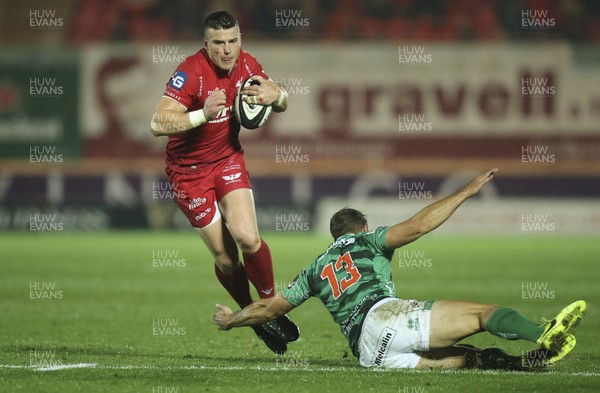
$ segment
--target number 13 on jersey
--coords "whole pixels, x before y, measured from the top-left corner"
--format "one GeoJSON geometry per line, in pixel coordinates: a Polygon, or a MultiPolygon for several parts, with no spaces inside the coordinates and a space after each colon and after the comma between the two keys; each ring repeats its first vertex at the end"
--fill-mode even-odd
{"type": "Polygon", "coordinates": [[[332,262],[325,266],[322,271],[320,277],[323,279],[327,279],[333,294],[334,299],[336,299],[349,288],[357,283],[361,276],[353,261],[349,252],[346,252],[335,261],[337,262],[332,262]],[[336,272],[342,269],[343,267],[349,276],[344,278],[340,281],[337,280],[336,272]]]}

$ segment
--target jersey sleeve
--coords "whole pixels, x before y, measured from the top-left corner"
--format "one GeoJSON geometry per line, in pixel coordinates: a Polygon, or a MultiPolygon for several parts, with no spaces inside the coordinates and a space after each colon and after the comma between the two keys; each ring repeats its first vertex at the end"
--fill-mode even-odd
{"type": "Polygon", "coordinates": [[[373,231],[360,233],[357,237],[376,251],[384,255],[391,257],[394,251],[394,249],[387,246],[385,238],[388,231],[390,227],[379,227],[373,231]]]}
{"type": "Polygon", "coordinates": [[[166,85],[166,89],[163,95],[171,98],[177,101],[189,109],[193,104],[199,89],[199,76],[187,59],[180,64],[169,80],[166,85]]]}
{"type": "Polygon", "coordinates": [[[289,302],[296,307],[300,305],[310,297],[312,296],[312,292],[310,287],[309,276],[307,269],[306,269],[299,273],[296,277],[282,292],[282,296],[289,302]]]}
{"type": "Polygon", "coordinates": [[[247,69],[247,70],[251,76],[259,75],[266,79],[269,79],[268,75],[265,73],[261,65],[257,60],[256,58],[246,52],[244,52],[244,62],[247,69]]]}

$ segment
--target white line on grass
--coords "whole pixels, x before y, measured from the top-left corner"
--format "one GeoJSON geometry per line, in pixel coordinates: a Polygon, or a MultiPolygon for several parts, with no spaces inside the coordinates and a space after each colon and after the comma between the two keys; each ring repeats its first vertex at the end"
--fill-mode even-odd
{"type": "Polygon", "coordinates": [[[54,371],[67,369],[82,368],[91,368],[96,367],[96,363],[80,363],[76,364],[62,364],[35,368],[35,371],[54,371]]]}
{"type": "Polygon", "coordinates": [[[97,363],[79,363],[77,364],[60,364],[48,366],[21,365],[0,365],[0,368],[21,369],[30,369],[34,371],[54,371],[67,369],[82,368],[91,368],[96,367],[97,363]]]}
{"type": "MultiPolygon", "coordinates": [[[[29,369],[33,371],[54,371],[70,369],[91,368],[102,370],[197,370],[224,371],[242,371],[246,370],[267,371],[281,371],[336,372],[346,371],[356,372],[397,372],[399,371],[411,373],[430,373],[433,371],[427,370],[401,370],[393,369],[341,367],[322,367],[318,368],[304,367],[275,367],[253,366],[242,367],[240,366],[206,366],[202,365],[180,366],[168,366],[164,367],[147,365],[99,365],[96,363],[79,363],[75,364],[65,364],[43,367],[39,367],[27,365],[20,365],[0,364],[0,368],[17,369],[29,369]]],[[[570,372],[550,371],[542,375],[570,376],[591,377],[600,377],[600,372],[570,372]]],[[[476,370],[476,372],[486,374],[499,374],[504,372],[496,370],[476,370]]],[[[446,373],[458,373],[471,371],[475,370],[436,370],[437,372],[446,373]]],[[[540,373],[514,372],[510,375],[531,375],[540,373]]]]}

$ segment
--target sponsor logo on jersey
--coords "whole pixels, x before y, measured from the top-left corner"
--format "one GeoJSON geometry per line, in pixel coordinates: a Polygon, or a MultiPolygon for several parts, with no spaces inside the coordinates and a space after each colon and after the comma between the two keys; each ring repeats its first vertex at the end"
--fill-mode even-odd
{"type": "Polygon", "coordinates": [[[273,291],[273,290],[272,286],[270,289],[266,290],[261,290],[262,293],[266,295],[270,295],[273,291]]]}
{"type": "Polygon", "coordinates": [[[412,318],[408,320],[407,325],[408,329],[419,331],[420,329],[420,325],[419,318],[417,317],[415,317],[414,321],[412,318]]]}
{"type": "Polygon", "coordinates": [[[207,122],[213,124],[217,123],[221,123],[226,121],[235,116],[233,112],[233,106],[223,108],[221,111],[220,110],[214,118],[207,122]]]}
{"type": "Polygon", "coordinates": [[[327,256],[328,252],[333,249],[336,248],[342,248],[355,243],[356,239],[354,237],[351,237],[347,238],[340,238],[333,242],[323,254],[316,259],[320,260],[327,256]]]}
{"type": "Polygon", "coordinates": [[[218,87],[213,90],[209,90],[207,94],[210,95],[214,93],[216,91],[220,91],[224,93],[225,94],[227,94],[226,89],[223,88],[219,89],[218,87]]]}
{"type": "Polygon", "coordinates": [[[414,309],[422,309],[420,302],[416,300],[410,300],[409,303],[411,308],[414,309]]]}
{"type": "Polygon", "coordinates": [[[198,221],[202,219],[208,215],[212,210],[212,208],[210,207],[208,208],[200,214],[195,217],[195,221],[198,221]]]}
{"type": "Polygon", "coordinates": [[[222,178],[228,182],[230,182],[239,181],[239,177],[240,179],[242,173],[240,172],[230,175],[222,176],[222,178]]]}
{"type": "Polygon", "coordinates": [[[234,158],[231,158],[228,163],[228,166],[225,167],[223,171],[224,172],[226,172],[234,170],[239,170],[241,169],[241,165],[239,164],[229,164],[232,163],[234,160],[234,158]]]}
{"type": "Polygon", "coordinates": [[[178,91],[182,91],[181,90],[187,80],[187,77],[185,73],[181,71],[176,71],[172,76],[170,80],[169,85],[170,86],[178,91]]]}
{"type": "Polygon", "coordinates": [[[390,328],[386,327],[381,334],[375,346],[376,350],[375,357],[373,362],[377,367],[382,365],[389,350],[389,348],[396,334],[396,331],[390,328]]]}
{"type": "Polygon", "coordinates": [[[374,300],[381,296],[376,293],[363,297],[361,300],[353,309],[350,313],[350,315],[347,319],[340,323],[342,333],[346,336],[348,335],[353,325],[355,320],[361,315],[362,315],[361,311],[364,304],[368,301],[374,300]]]}
{"type": "Polygon", "coordinates": [[[181,101],[181,97],[172,92],[168,90],[164,92],[164,94],[174,99],[179,102],[181,101]]]}
{"type": "Polygon", "coordinates": [[[243,82],[243,78],[240,78],[236,83],[235,85],[236,89],[239,89],[241,86],[243,82]]]}
{"type": "MultiPolygon", "coordinates": [[[[299,276],[295,276],[297,277],[293,279],[288,285],[286,289],[290,289],[295,285],[298,280],[299,276]]],[[[304,272],[305,271],[301,272],[304,273],[304,272]]]]}
{"type": "Polygon", "coordinates": [[[246,62],[246,59],[244,59],[244,66],[247,71],[251,77],[254,76],[254,75],[252,71],[246,62]]]}
{"type": "Polygon", "coordinates": [[[206,202],[207,199],[205,198],[193,198],[189,204],[188,207],[189,210],[192,210],[202,205],[206,202]]]}

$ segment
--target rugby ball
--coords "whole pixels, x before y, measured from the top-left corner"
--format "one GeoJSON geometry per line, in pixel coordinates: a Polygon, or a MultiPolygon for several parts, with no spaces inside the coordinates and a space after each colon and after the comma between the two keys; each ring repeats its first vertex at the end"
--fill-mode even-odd
{"type": "Polygon", "coordinates": [[[243,97],[240,92],[247,86],[254,85],[260,85],[260,82],[247,78],[241,85],[235,97],[233,110],[237,120],[242,127],[249,129],[255,129],[260,127],[265,124],[272,110],[272,106],[266,106],[258,104],[250,104],[243,100],[243,97]]]}

